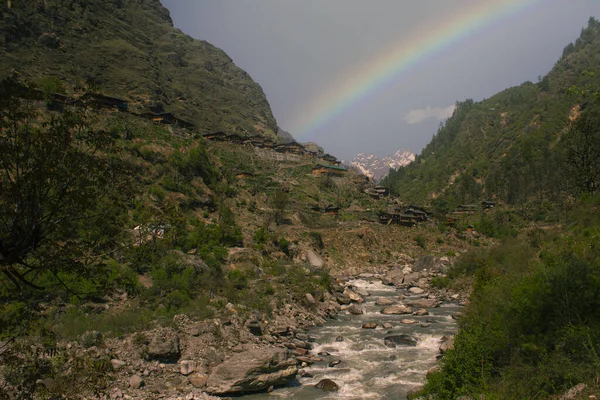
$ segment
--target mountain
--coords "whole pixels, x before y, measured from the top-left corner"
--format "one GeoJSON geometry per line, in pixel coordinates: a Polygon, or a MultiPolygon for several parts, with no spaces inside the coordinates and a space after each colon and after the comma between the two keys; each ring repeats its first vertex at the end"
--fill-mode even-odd
{"type": "Polygon", "coordinates": [[[280,128],[278,128],[277,131],[277,135],[283,143],[289,143],[296,142],[295,138],[288,132],[280,128]]]}
{"type": "Polygon", "coordinates": [[[594,108],[600,84],[600,23],[592,17],[576,42],[565,47],[563,54],[550,72],[536,83],[528,82],[501,92],[480,102],[469,100],[458,102],[453,114],[438,131],[431,141],[410,165],[392,171],[384,181],[397,195],[410,202],[435,203],[442,210],[450,210],[461,204],[493,199],[510,204],[523,204],[533,201],[549,200],[559,204],[587,168],[571,168],[573,159],[569,159],[572,145],[567,135],[573,123],[584,110],[594,108]]]}
{"type": "Polygon", "coordinates": [[[373,154],[359,153],[350,163],[343,163],[353,167],[364,175],[378,181],[388,174],[390,169],[397,169],[406,165],[415,160],[415,155],[412,151],[404,149],[400,149],[393,155],[387,156],[380,158],[373,154]]]}
{"type": "Polygon", "coordinates": [[[277,124],[262,88],[244,71],[235,65],[225,52],[205,41],[193,39],[174,27],[168,10],[162,6],[159,0],[34,0],[2,2],[0,17],[0,78],[4,78],[16,69],[27,80],[43,87],[49,77],[60,78],[62,91],[72,95],[90,91],[127,100],[131,112],[170,112],[180,119],[193,123],[201,131],[221,130],[249,135],[259,134],[276,139],[277,124]]]}

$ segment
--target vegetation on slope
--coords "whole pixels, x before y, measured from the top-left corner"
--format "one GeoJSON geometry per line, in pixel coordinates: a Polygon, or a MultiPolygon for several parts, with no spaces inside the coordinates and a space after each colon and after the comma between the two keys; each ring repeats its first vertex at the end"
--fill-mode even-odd
{"type": "Polygon", "coordinates": [[[193,39],[173,27],[168,10],[161,5],[159,0],[32,0],[0,2],[0,78],[6,78],[13,69],[22,74],[27,80],[37,82],[50,76],[61,80],[69,94],[91,91],[128,100],[130,108],[136,112],[171,112],[181,119],[194,123],[202,131],[221,130],[251,135],[260,134],[276,138],[277,125],[262,89],[221,50],[204,41],[193,39]]]}
{"type": "Polygon", "coordinates": [[[590,106],[590,88],[600,88],[600,23],[592,17],[578,40],[565,48],[564,53],[551,72],[536,84],[530,82],[505,90],[490,98],[477,103],[470,100],[459,102],[453,116],[441,126],[437,133],[413,163],[390,173],[383,183],[405,200],[415,202],[433,202],[440,211],[454,210],[457,205],[492,199],[513,205],[548,201],[559,202],[571,193],[580,189],[577,176],[584,172],[582,168],[571,169],[565,168],[573,158],[569,152],[572,144],[565,135],[574,119],[590,106]]]}

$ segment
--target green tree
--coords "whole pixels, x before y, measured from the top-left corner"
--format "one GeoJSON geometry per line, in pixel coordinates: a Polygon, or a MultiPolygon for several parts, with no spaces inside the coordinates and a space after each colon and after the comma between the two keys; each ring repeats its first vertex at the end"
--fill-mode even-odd
{"type": "Polygon", "coordinates": [[[92,130],[82,112],[68,111],[58,116],[54,115],[46,117],[39,115],[36,105],[21,99],[24,87],[13,79],[0,82],[0,273],[16,286],[40,287],[35,282],[49,272],[60,281],[59,274],[72,272],[79,273],[91,272],[104,255],[112,249],[121,232],[121,215],[125,208],[123,201],[129,191],[122,165],[116,156],[117,148],[115,140],[107,132],[92,130]]]}
{"type": "Polygon", "coordinates": [[[567,164],[569,171],[569,175],[578,189],[586,193],[593,194],[598,191],[600,183],[600,113],[597,107],[583,112],[578,118],[571,122],[568,130],[563,140],[567,155],[567,164]]]}

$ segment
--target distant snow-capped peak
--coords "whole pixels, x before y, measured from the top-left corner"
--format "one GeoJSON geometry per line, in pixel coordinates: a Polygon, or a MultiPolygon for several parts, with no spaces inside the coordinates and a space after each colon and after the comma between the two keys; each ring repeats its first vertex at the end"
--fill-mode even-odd
{"type": "Polygon", "coordinates": [[[391,168],[395,169],[408,164],[415,160],[415,155],[412,151],[405,149],[400,149],[393,155],[380,158],[372,154],[360,153],[349,163],[345,163],[361,172],[363,174],[377,181],[383,178],[388,173],[391,168]]]}

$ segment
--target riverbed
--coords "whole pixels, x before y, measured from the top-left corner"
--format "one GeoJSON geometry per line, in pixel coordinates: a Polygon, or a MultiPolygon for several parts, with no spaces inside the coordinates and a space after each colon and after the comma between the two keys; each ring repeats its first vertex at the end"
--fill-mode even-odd
{"type": "Polygon", "coordinates": [[[312,354],[329,353],[323,360],[304,369],[313,377],[300,377],[288,387],[279,388],[270,393],[257,394],[242,397],[246,400],[275,400],[279,398],[304,400],[317,399],[405,399],[408,393],[415,390],[423,384],[427,371],[435,365],[442,336],[456,334],[457,326],[452,316],[461,310],[457,305],[443,304],[439,307],[428,309],[429,315],[420,316],[410,315],[386,315],[379,313],[383,307],[374,303],[383,297],[400,303],[414,299],[420,299],[422,295],[412,295],[406,290],[384,285],[379,280],[353,280],[350,285],[367,290],[371,295],[365,298],[366,302],[360,305],[365,313],[361,315],[348,315],[343,311],[333,320],[328,321],[325,325],[310,330],[309,335],[314,338],[312,354]],[[384,337],[390,335],[409,335],[417,340],[416,346],[400,346],[391,349],[384,344],[384,337]],[[314,387],[321,379],[332,379],[341,388],[336,392],[326,392],[314,387]],[[377,329],[363,329],[362,324],[377,323],[377,329]],[[403,319],[418,320],[413,324],[402,324],[403,319]],[[329,367],[330,361],[342,360],[337,366],[329,367]],[[381,328],[384,323],[391,323],[392,329],[381,328]],[[344,341],[338,341],[341,336],[344,341]]]}

